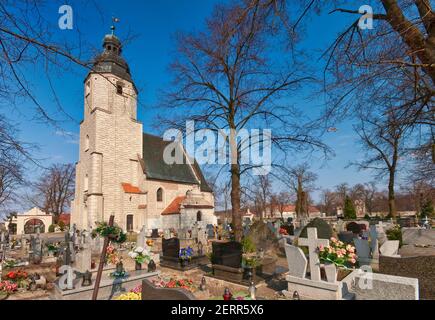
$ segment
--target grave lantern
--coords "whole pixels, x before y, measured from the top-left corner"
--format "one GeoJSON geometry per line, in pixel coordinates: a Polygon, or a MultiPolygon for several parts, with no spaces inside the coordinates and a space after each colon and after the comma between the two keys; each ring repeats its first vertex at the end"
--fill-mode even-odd
{"type": "Polygon", "coordinates": [[[156,270],[156,265],[153,259],[152,258],[148,264],[148,271],[149,273],[157,271],[156,270]]]}
{"type": "Polygon", "coordinates": [[[300,300],[300,297],[297,291],[294,291],[293,296],[293,300],[300,300]]]}
{"type": "Polygon", "coordinates": [[[205,277],[202,277],[200,286],[199,287],[200,291],[205,291],[206,289],[206,281],[205,277]]]}
{"type": "Polygon", "coordinates": [[[256,290],[257,290],[253,281],[252,280],[248,289],[249,294],[251,299],[254,300],[256,300],[256,290]]]}
{"type": "Polygon", "coordinates": [[[231,292],[230,292],[229,288],[225,288],[223,297],[225,301],[227,301],[231,300],[232,296],[231,292]]]}

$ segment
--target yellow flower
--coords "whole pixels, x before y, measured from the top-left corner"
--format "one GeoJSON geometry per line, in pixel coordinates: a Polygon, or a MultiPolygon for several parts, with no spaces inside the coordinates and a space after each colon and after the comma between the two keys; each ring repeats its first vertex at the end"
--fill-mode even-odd
{"type": "Polygon", "coordinates": [[[123,294],[117,297],[115,300],[141,300],[141,293],[128,292],[130,293],[123,294]]]}

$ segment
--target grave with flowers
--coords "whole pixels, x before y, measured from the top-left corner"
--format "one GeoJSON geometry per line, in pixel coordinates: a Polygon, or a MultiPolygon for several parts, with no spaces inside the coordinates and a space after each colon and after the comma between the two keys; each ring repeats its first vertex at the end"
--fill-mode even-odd
{"type": "Polygon", "coordinates": [[[98,223],[96,228],[93,233],[93,237],[100,237],[104,239],[100,257],[98,269],[95,269],[95,262],[91,261],[91,256],[92,248],[84,245],[83,257],[76,255],[73,263],[63,265],[60,271],[60,276],[55,285],[55,298],[66,300],[82,300],[95,299],[104,300],[111,299],[118,294],[122,292],[126,292],[136,287],[145,279],[158,275],[156,268],[149,254],[149,249],[147,246],[141,247],[134,247],[127,253],[125,245],[126,237],[121,228],[114,224],[114,217],[111,216],[109,223],[98,223]],[[77,270],[78,265],[82,266],[82,270],[77,270]],[[141,269],[143,264],[146,264],[146,268],[141,269]]]}
{"type": "Polygon", "coordinates": [[[205,255],[189,246],[184,248],[180,248],[180,240],[177,238],[173,238],[169,239],[162,239],[162,254],[161,259],[160,266],[169,268],[181,271],[185,271],[194,269],[198,268],[204,259],[205,255]]]}
{"type": "Polygon", "coordinates": [[[292,300],[295,295],[303,299],[316,300],[345,300],[362,299],[366,300],[413,299],[418,299],[418,279],[392,276],[372,272],[371,268],[364,265],[358,268],[358,258],[355,247],[338,240],[334,236],[330,239],[318,239],[317,228],[308,228],[307,238],[299,238],[297,243],[300,247],[286,244],[285,248],[289,271],[286,280],[289,287],[282,293],[292,300]],[[301,247],[308,247],[309,262],[304,252],[301,247]],[[309,264],[309,273],[306,272],[309,264]]]}

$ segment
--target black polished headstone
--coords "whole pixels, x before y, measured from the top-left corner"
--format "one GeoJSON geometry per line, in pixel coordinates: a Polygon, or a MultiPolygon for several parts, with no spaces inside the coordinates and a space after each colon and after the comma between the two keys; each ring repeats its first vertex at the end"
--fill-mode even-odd
{"type": "Polygon", "coordinates": [[[212,248],[213,252],[212,261],[213,264],[221,265],[234,268],[240,268],[242,261],[242,245],[238,242],[233,241],[231,242],[224,242],[226,243],[214,242],[212,244],[212,248]]]}
{"type": "Polygon", "coordinates": [[[158,229],[152,229],[151,239],[152,238],[159,238],[159,236],[158,229]]]}
{"type": "Polygon", "coordinates": [[[180,246],[180,242],[178,238],[172,238],[170,239],[162,239],[162,248],[163,256],[166,257],[179,258],[180,246]]]}

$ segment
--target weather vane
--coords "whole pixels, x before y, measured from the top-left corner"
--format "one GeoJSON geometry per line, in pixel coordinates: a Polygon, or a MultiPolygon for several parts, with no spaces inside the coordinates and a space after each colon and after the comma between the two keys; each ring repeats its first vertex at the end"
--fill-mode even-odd
{"type": "Polygon", "coordinates": [[[112,34],[113,36],[114,34],[114,32],[116,28],[115,25],[115,23],[119,23],[120,21],[120,19],[115,17],[112,17],[112,19],[113,25],[111,26],[112,34]]]}

